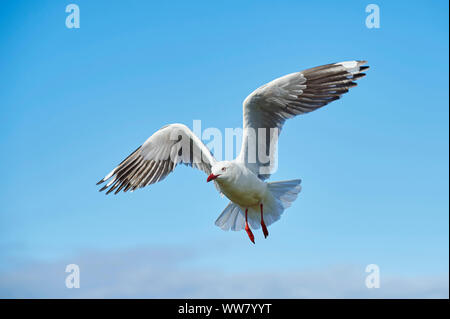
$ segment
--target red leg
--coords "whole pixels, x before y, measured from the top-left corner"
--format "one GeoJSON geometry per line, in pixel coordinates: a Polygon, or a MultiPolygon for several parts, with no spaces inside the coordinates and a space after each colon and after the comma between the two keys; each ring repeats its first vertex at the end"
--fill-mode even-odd
{"type": "Polygon", "coordinates": [[[264,236],[265,236],[266,239],[268,235],[268,231],[263,218],[263,205],[261,202],[260,206],[261,210],[261,224],[264,236]]]}
{"type": "Polygon", "coordinates": [[[247,233],[250,240],[254,243],[255,243],[254,238],[254,236],[250,228],[249,227],[247,217],[248,209],[246,209],[245,212],[245,229],[247,233]]]}

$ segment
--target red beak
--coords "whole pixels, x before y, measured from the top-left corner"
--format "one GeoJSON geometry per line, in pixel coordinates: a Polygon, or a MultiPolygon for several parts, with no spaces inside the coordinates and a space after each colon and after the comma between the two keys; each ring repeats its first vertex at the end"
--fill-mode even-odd
{"type": "Polygon", "coordinates": [[[207,182],[209,182],[215,179],[219,176],[221,175],[218,175],[210,174],[207,179],[207,182]]]}

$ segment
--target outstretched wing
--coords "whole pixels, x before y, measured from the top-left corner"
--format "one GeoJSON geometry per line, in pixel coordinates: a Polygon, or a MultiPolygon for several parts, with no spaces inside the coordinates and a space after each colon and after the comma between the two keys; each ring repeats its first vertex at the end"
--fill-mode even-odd
{"type": "Polygon", "coordinates": [[[337,99],[342,95],[348,92],[349,88],[356,86],[355,80],[366,75],[361,71],[370,68],[364,65],[367,61],[348,61],[339,63],[325,65],[290,74],[276,79],[258,88],[247,97],[243,104],[243,139],[241,151],[238,160],[245,163],[248,168],[263,180],[269,177],[276,162],[275,154],[278,137],[283,125],[286,120],[295,116],[313,111],[337,99]]]}
{"type": "Polygon", "coordinates": [[[100,191],[108,189],[106,193],[107,195],[115,190],[115,195],[122,190],[125,192],[129,190],[133,191],[137,188],[141,188],[159,181],[163,179],[174,170],[178,163],[182,163],[204,171],[208,176],[211,172],[211,166],[216,162],[209,150],[193,132],[187,126],[180,124],[172,124],[164,127],[159,130],[146,140],[144,144],[137,149],[107,175],[97,183],[97,185],[111,179],[108,183],[101,188],[100,191]]]}

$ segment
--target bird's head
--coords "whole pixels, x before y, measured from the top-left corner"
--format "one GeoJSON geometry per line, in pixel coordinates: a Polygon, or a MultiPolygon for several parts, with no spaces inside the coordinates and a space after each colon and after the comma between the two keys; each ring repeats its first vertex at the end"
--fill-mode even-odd
{"type": "Polygon", "coordinates": [[[207,177],[207,182],[213,181],[211,180],[223,181],[231,178],[235,169],[235,165],[232,162],[228,161],[220,161],[222,162],[217,162],[211,169],[211,174],[207,177]]]}

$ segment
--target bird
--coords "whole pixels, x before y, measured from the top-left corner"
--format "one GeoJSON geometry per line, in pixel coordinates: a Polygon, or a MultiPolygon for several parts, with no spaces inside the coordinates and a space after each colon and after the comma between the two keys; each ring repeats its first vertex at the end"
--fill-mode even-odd
{"type": "Polygon", "coordinates": [[[286,120],[318,109],[338,99],[356,85],[356,80],[366,75],[363,71],[369,68],[365,60],[353,60],[343,62],[327,64],[282,76],[256,89],[243,101],[243,130],[241,151],[235,159],[230,161],[217,161],[206,145],[184,124],[176,123],[167,125],[158,130],[100,181],[96,185],[107,182],[99,191],[106,190],[106,194],[132,191],[158,182],[166,178],[180,163],[206,172],[208,182],[213,182],[218,191],[231,201],[215,221],[215,225],[224,230],[240,231],[245,230],[251,242],[255,244],[255,237],[252,231],[261,228],[265,239],[269,235],[268,226],[279,220],[282,214],[296,199],[302,188],[300,179],[270,182],[266,180],[273,174],[276,159],[276,150],[278,138],[286,120]]]}

